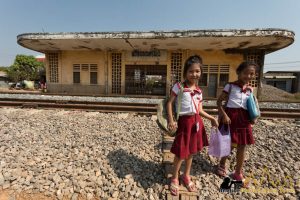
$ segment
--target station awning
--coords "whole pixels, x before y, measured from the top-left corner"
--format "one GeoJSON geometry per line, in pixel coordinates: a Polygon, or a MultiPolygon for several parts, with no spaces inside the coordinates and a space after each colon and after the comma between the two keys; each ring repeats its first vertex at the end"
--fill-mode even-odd
{"type": "Polygon", "coordinates": [[[238,50],[236,51],[252,49],[257,50],[262,50],[268,53],[284,48],[292,44],[294,40],[294,32],[282,29],[255,29],[251,30],[233,29],[220,29],[216,30],[191,30],[169,31],[130,32],[88,32],[66,33],[26,33],[17,36],[17,41],[20,45],[29,49],[45,53],[45,52],[69,50],[95,50],[101,51],[110,50],[114,51],[131,50],[149,50],[153,49],[170,50],[180,50],[184,49],[199,50],[205,50],[209,51],[214,50],[238,50]]]}

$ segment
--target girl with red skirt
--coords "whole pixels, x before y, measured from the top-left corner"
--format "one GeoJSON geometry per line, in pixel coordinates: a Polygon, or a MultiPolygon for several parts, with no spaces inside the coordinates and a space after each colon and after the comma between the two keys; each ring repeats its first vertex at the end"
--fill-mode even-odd
{"type": "MultiPolygon", "coordinates": [[[[243,187],[248,187],[248,183],[246,183],[242,171],[242,169],[245,157],[245,153],[246,145],[254,144],[254,140],[252,132],[252,126],[255,122],[250,120],[246,102],[253,90],[248,84],[255,76],[255,72],[258,65],[252,62],[244,62],[239,65],[236,71],[238,76],[238,80],[234,82],[225,85],[224,89],[217,101],[220,119],[220,127],[224,125],[229,125],[232,143],[236,145],[237,151],[236,157],[237,163],[236,162],[235,172],[229,175],[235,180],[243,182],[243,187]],[[228,100],[224,109],[222,102],[228,100]]],[[[228,176],[226,169],[226,163],[227,157],[223,157],[220,161],[219,165],[217,169],[217,174],[223,177],[228,176]]]]}
{"type": "Polygon", "coordinates": [[[201,116],[211,120],[212,125],[217,127],[218,123],[215,118],[203,111],[202,106],[202,92],[198,86],[198,82],[202,73],[202,60],[200,56],[195,55],[188,58],[185,63],[184,68],[184,74],[185,80],[183,84],[177,83],[173,86],[171,94],[167,104],[168,120],[168,126],[169,130],[173,130],[178,127],[176,135],[170,151],[175,154],[174,163],[173,162],[174,167],[170,185],[170,190],[172,195],[178,195],[179,180],[178,173],[183,160],[186,162],[184,174],[180,178],[189,191],[195,191],[195,186],[190,177],[190,173],[192,162],[192,156],[203,149],[204,146],[208,146],[208,142],[207,137],[201,116]],[[177,96],[180,91],[183,91],[181,101],[181,108],[179,112],[179,118],[177,124],[173,118],[173,114],[172,105],[174,101],[177,101],[177,96]]]}

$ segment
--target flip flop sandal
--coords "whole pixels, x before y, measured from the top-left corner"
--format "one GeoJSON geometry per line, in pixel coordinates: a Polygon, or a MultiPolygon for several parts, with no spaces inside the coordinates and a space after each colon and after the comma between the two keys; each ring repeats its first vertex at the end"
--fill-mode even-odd
{"type": "Polygon", "coordinates": [[[170,185],[169,189],[172,195],[174,196],[178,196],[179,188],[179,183],[178,179],[171,179],[170,185]]]}
{"type": "Polygon", "coordinates": [[[187,189],[189,192],[193,192],[196,191],[195,186],[195,184],[189,179],[191,178],[183,175],[182,174],[181,179],[184,185],[187,189]]]}
{"type": "Polygon", "coordinates": [[[222,177],[226,177],[227,176],[227,172],[225,167],[218,165],[216,170],[216,174],[222,177]]]}
{"type": "Polygon", "coordinates": [[[244,188],[249,189],[250,185],[250,181],[246,181],[246,180],[241,173],[241,176],[238,176],[233,172],[234,173],[230,173],[229,176],[230,177],[234,180],[237,181],[242,181],[242,188],[244,188]]]}

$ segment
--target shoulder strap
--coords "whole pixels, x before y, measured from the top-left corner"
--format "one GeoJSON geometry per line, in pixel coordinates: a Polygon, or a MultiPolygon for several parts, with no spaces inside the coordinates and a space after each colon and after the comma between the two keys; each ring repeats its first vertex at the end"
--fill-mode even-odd
{"type": "Polygon", "coordinates": [[[229,99],[230,94],[232,89],[232,84],[230,83],[228,83],[229,85],[228,95],[227,100],[225,104],[225,106],[227,106],[229,99]]]}
{"type": "Polygon", "coordinates": [[[177,107],[176,120],[180,119],[179,118],[179,114],[181,110],[181,106],[182,102],[181,104],[184,88],[184,84],[180,82],[179,81],[180,88],[178,89],[180,89],[177,96],[177,107]]]}

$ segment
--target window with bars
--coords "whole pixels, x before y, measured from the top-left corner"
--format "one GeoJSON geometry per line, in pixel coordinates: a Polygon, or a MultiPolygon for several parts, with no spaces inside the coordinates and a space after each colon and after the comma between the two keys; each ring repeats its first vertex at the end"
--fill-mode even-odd
{"type": "Polygon", "coordinates": [[[79,83],[81,82],[80,78],[81,72],[90,72],[90,84],[98,84],[98,68],[97,64],[73,64],[73,83],[79,83]]]}
{"type": "Polygon", "coordinates": [[[78,84],[80,83],[80,64],[74,64],[73,67],[73,83],[78,84]]]}
{"type": "Polygon", "coordinates": [[[201,77],[198,84],[200,86],[207,86],[208,76],[208,74],[207,73],[203,73],[201,76],[201,77]]]}
{"type": "Polygon", "coordinates": [[[99,73],[95,72],[90,72],[90,84],[97,84],[98,83],[97,80],[97,74],[99,73]]]}
{"type": "Polygon", "coordinates": [[[208,86],[210,77],[210,74],[216,74],[213,76],[217,75],[218,86],[220,87],[224,87],[227,82],[228,84],[229,78],[229,65],[203,65],[202,68],[202,73],[203,73],[199,81],[199,86],[208,86]]]}
{"type": "Polygon", "coordinates": [[[49,74],[50,82],[54,83],[58,83],[59,82],[59,78],[58,63],[59,65],[58,53],[48,53],[49,72],[49,74]]]}
{"type": "Polygon", "coordinates": [[[220,87],[224,87],[229,81],[229,67],[230,69],[229,65],[220,65],[219,68],[219,82],[218,86],[220,87]]]}
{"type": "Polygon", "coordinates": [[[98,75],[98,68],[97,64],[90,64],[90,84],[98,84],[98,77],[97,79],[98,75]]]}
{"type": "Polygon", "coordinates": [[[121,94],[121,79],[122,61],[122,54],[120,53],[112,53],[111,57],[112,61],[112,93],[115,94],[121,94]]]}
{"type": "Polygon", "coordinates": [[[219,87],[226,87],[224,86],[228,83],[229,79],[229,74],[220,74],[219,77],[219,87]]]}
{"type": "Polygon", "coordinates": [[[182,53],[181,53],[175,52],[177,53],[172,53],[171,56],[171,85],[175,84],[176,82],[181,81],[182,69],[182,53]]]}

